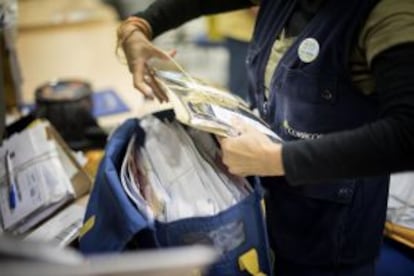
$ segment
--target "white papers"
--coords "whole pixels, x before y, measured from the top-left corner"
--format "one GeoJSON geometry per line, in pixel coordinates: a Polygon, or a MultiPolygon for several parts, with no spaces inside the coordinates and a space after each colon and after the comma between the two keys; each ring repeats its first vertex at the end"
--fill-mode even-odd
{"type": "Polygon", "coordinates": [[[215,117],[219,118],[224,122],[229,125],[231,125],[233,120],[236,119],[236,120],[240,120],[245,123],[265,134],[271,137],[280,141],[281,140],[279,136],[277,135],[267,127],[257,121],[233,111],[219,106],[217,105],[213,105],[212,103],[211,107],[214,113],[215,117]]]}
{"type": "Polygon", "coordinates": [[[41,209],[59,202],[74,194],[73,188],[69,178],[59,159],[58,147],[54,140],[48,139],[47,130],[48,123],[37,123],[36,125],[25,130],[20,133],[15,134],[5,141],[0,149],[0,159],[5,160],[6,153],[11,153],[11,160],[13,164],[13,170],[12,174],[16,184],[16,207],[10,206],[9,192],[10,188],[4,161],[0,167],[0,211],[2,222],[2,228],[9,231],[14,230],[19,224],[24,222],[33,213],[41,209]]]}
{"type": "Polygon", "coordinates": [[[387,220],[395,224],[414,229],[414,172],[409,172],[407,173],[400,173],[391,175],[390,184],[388,204],[387,215],[387,220]]]}
{"type": "Polygon", "coordinates": [[[140,153],[139,163],[140,163],[151,192],[146,195],[142,195],[141,183],[132,183],[129,170],[126,165],[126,160],[132,155],[136,155],[132,150],[133,137],[128,148],[121,171],[123,186],[127,194],[137,206],[141,213],[151,221],[155,219],[162,222],[170,222],[185,218],[211,216],[229,208],[247,196],[251,190],[246,180],[229,177],[214,164],[215,155],[218,150],[209,134],[200,132],[190,137],[182,125],[176,122],[162,122],[150,116],[140,122],[146,133],[146,140],[143,148],[137,149],[140,153]],[[198,139],[197,147],[194,143],[193,139],[198,139]],[[209,154],[205,152],[208,147],[209,154]]]}
{"type": "Polygon", "coordinates": [[[85,206],[77,205],[74,204],[63,210],[55,216],[42,225],[25,237],[28,240],[49,242],[57,245],[60,247],[67,246],[78,234],[82,224],[86,209],[85,206]]]}
{"type": "Polygon", "coordinates": [[[143,186],[145,186],[143,179],[138,179],[137,174],[133,172],[139,169],[139,170],[143,171],[143,168],[138,168],[138,166],[142,166],[142,161],[139,157],[139,148],[135,147],[136,138],[135,135],[130,139],[127,150],[127,154],[124,159],[121,168],[121,182],[125,191],[127,195],[139,210],[144,217],[151,223],[152,223],[154,219],[154,215],[150,205],[144,197],[146,195],[141,194],[140,188],[145,189],[143,186]],[[131,163],[135,161],[134,164],[131,163]],[[133,160],[136,158],[137,160],[133,160]]]}

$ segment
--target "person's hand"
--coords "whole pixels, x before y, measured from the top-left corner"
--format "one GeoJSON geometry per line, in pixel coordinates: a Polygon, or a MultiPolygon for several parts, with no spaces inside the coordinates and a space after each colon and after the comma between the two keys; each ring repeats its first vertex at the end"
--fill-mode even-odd
{"type": "Polygon", "coordinates": [[[238,121],[237,124],[240,135],[234,137],[218,138],[222,151],[222,156],[223,162],[228,168],[230,173],[244,177],[249,175],[268,176],[284,175],[284,172],[281,155],[281,149],[282,145],[271,141],[267,136],[248,125],[238,121]]]}
{"type": "Polygon", "coordinates": [[[176,51],[171,51],[170,53],[166,53],[153,45],[145,34],[133,25],[124,25],[117,38],[124,37],[120,44],[123,50],[128,66],[133,78],[133,86],[147,98],[152,99],[155,97],[161,102],[168,101],[168,97],[165,93],[157,84],[150,69],[147,65],[147,61],[152,58],[169,59],[168,55],[174,56],[176,51]]]}

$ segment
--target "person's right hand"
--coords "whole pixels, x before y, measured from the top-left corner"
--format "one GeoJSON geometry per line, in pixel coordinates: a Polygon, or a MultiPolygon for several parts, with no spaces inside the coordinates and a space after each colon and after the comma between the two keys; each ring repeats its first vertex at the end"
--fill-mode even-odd
{"type": "MultiPolygon", "coordinates": [[[[124,52],[128,64],[129,70],[132,74],[134,87],[139,91],[147,98],[154,99],[154,95],[161,103],[168,100],[168,98],[164,91],[160,88],[154,78],[153,74],[147,65],[147,62],[152,58],[169,59],[168,55],[175,56],[175,50],[170,53],[166,53],[153,45],[143,33],[139,30],[123,30],[123,32],[133,32],[122,42],[121,46],[124,52]]],[[[125,29],[129,27],[135,28],[132,26],[126,26],[125,29]]]]}

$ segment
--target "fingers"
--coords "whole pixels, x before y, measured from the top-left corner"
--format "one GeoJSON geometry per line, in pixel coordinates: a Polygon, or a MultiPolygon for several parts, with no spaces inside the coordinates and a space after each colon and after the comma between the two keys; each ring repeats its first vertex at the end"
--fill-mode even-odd
{"type": "Polygon", "coordinates": [[[144,78],[145,74],[145,65],[144,60],[139,59],[132,65],[133,81],[134,87],[142,93],[146,98],[153,99],[153,91],[151,87],[146,83],[144,78]]]}
{"type": "Polygon", "coordinates": [[[235,143],[234,139],[238,139],[237,138],[233,138],[216,136],[216,137],[219,142],[221,150],[221,156],[223,164],[225,165],[229,173],[243,177],[247,176],[242,168],[243,168],[243,165],[239,164],[241,159],[240,156],[234,154],[235,147],[234,149],[235,143]]]}
{"type": "Polygon", "coordinates": [[[157,98],[161,103],[169,101],[167,95],[154,77],[154,72],[147,65],[148,61],[153,58],[157,58],[167,60],[176,54],[176,50],[173,50],[168,53],[157,48],[147,41],[140,40],[136,41],[132,40],[127,41],[130,43],[130,47],[126,47],[126,55],[130,71],[132,74],[134,87],[143,94],[145,98],[152,99],[157,98]]]}
{"type": "Polygon", "coordinates": [[[144,59],[139,59],[132,65],[133,79],[134,87],[143,94],[145,98],[150,99],[154,99],[155,96],[161,103],[169,101],[167,96],[154,78],[153,74],[146,65],[144,59]]]}
{"type": "Polygon", "coordinates": [[[144,74],[144,79],[147,84],[151,86],[153,93],[153,94],[161,103],[164,102],[168,102],[169,100],[167,96],[154,77],[154,75],[152,74],[146,74],[145,76],[144,74]]]}
{"type": "Polygon", "coordinates": [[[155,54],[154,56],[159,58],[162,59],[167,59],[167,60],[171,58],[171,57],[175,57],[176,53],[177,55],[177,50],[175,49],[170,50],[167,52],[162,51],[158,49],[155,49],[155,54]]]}
{"type": "Polygon", "coordinates": [[[175,49],[171,49],[173,50],[168,51],[168,55],[171,57],[175,57],[176,53],[177,55],[177,50],[175,49]]]}
{"type": "Polygon", "coordinates": [[[168,53],[165,52],[157,49],[154,49],[153,53],[152,51],[152,57],[158,58],[164,60],[168,60],[170,58],[168,53]]]}

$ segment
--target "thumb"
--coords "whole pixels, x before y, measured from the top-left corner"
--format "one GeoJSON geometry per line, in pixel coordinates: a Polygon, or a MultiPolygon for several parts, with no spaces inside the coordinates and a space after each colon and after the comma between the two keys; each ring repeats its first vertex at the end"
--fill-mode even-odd
{"type": "Polygon", "coordinates": [[[174,49],[168,51],[164,51],[157,49],[158,50],[156,54],[156,58],[157,57],[164,60],[168,60],[176,56],[177,51],[178,50],[174,49]]]}
{"type": "Polygon", "coordinates": [[[171,57],[175,57],[177,53],[177,49],[172,49],[168,51],[167,54],[171,57]]]}

